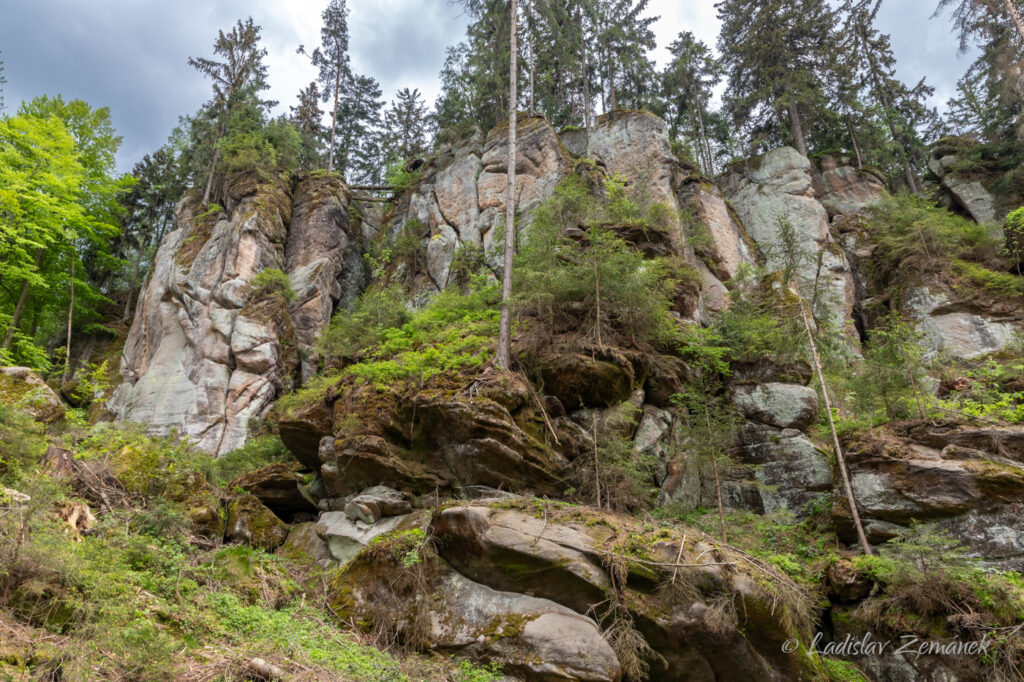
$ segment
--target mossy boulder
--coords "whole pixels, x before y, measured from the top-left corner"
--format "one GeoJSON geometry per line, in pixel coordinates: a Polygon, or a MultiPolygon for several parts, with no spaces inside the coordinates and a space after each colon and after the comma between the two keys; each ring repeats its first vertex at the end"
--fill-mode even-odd
{"type": "Polygon", "coordinates": [[[619,681],[621,672],[617,657],[592,619],[549,600],[518,593],[499,591],[473,581],[454,570],[433,551],[423,529],[401,529],[373,541],[333,578],[330,598],[333,611],[341,621],[355,623],[360,629],[393,637],[410,648],[500,665],[502,673],[526,680],[568,679],[606,682],[619,681]]]}
{"type": "Polygon", "coordinates": [[[620,621],[640,634],[648,646],[649,680],[736,679],[753,675],[766,680],[821,680],[820,662],[800,654],[785,654],[781,645],[789,638],[805,638],[804,626],[814,603],[788,577],[767,565],[724,546],[711,545],[702,534],[694,530],[644,526],[630,517],[536,500],[520,500],[485,504],[448,506],[435,516],[429,528],[439,555],[462,575],[495,589],[526,593],[562,604],[581,614],[594,614],[607,625],[620,621]]]}
{"type": "Polygon", "coordinates": [[[31,369],[24,367],[0,367],[0,396],[4,404],[21,407],[33,416],[36,421],[46,424],[52,424],[65,418],[66,408],[59,395],[51,388],[31,369]]]}
{"type": "Polygon", "coordinates": [[[288,527],[253,495],[246,494],[232,501],[228,508],[226,537],[230,541],[243,543],[256,548],[273,551],[287,539],[288,527]]]}

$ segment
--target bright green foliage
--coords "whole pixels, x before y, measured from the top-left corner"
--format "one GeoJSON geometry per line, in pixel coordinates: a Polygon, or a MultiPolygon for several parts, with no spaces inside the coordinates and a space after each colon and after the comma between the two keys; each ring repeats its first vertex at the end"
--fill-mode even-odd
{"type": "Polygon", "coordinates": [[[996,271],[978,264],[956,259],[951,262],[953,272],[966,279],[970,287],[979,287],[984,290],[999,297],[1007,298],[1024,297],[1024,277],[1004,272],[996,271]]]}
{"type": "Polygon", "coordinates": [[[676,283],[669,263],[660,259],[648,260],[616,234],[614,226],[635,226],[653,230],[636,200],[627,193],[616,179],[608,180],[600,194],[592,193],[581,176],[573,176],[559,185],[553,196],[535,211],[527,242],[517,257],[515,290],[520,313],[531,318],[538,342],[545,342],[553,335],[580,329],[590,341],[611,344],[668,344],[677,336],[677,328],[669,314],[672,292],[676,283]],[[566,229],[585,226],[585,238],[578,241],[566,235],[566,229]]]}
{"type": "Polygon", "coordinates": [[[715,318],[712,327],[720,340],[719,344],[727,348],[730,359],[735,361],[750,362],[767,359],[782,365],[802,357],[804,352],[804,332],[795,302],[778,291],[776,279],[752,269],[742,269],[731,282],[730,306],[715,318]]]}
{"type": "Polygon", "coordinates": [[[281,462],[289,462],[294,459],[278,435],[265,435],[249,439],[243,446],[211,460],[208,465],[204,463],[203,468],[215,484],[226,485],[243,473],[260,468],[269,464],[281,462]]]}
{"type": "Polygon", "coordinates": [[[105,300],[94,281],[119,268],[121,263],[109,255],[109,241],[118,231],[117,195],[125,185],[113,176],[113,160],[118,144],[107,109],[94,110],[83,102],[41,97],[23,105],[18,115],[0,121],[0,213],[4,218],[0,227],[0,280],[8,296],[0,302],[0,362],[24,364],[45,370],[51,364],[41,347],[65,328],[72,287],[75,295],[74,319],[86,321],[98,304],[105,300]]]}
{"type": "Polygon", "coordinates": [[[349,375],[366,379],[379,386],[386,386],[401,382],[410,381],[421,385],[437,375],[453,376],[479,368],[494,354],[498,323],[498,290],[496,285],[483,285],[465,295],[451,290],[441,293],[423,309],[413,314],[410,320],[401,326],[381,329],[381,344],[367,350],[363,359],[344,370],[349,375]]]}
{"type": "Polygon", "coordinates": [[[276,268],[267,268],[257,273],[250,281],[249,284],[254,301],[264,300],[271,297],[278,297],[286,303],[292,303],[296,301],[298,295],[291,286],[291,281],[288,274],[276,268]]]}
{"type": "Polygon", "coordinates": [[[422,174],[418,171],[412,171],[406,170],[404,159],[397,159],[390,164],[385,172],[385,180],[386,184],[392,187],[397,194],[405,191],[405,190],[418,184],[422,178],[422,174]]]}
{"type": "MultiPolygon", "coordinates": [[[[499,679],[496,670],[417,657],[399,658],[357,641],[322,603],[322,581],[318,569],[244,546],[218,547],[191,543],[187,503],[174,502],[158,479],[186,478],[212,459],[173,439],[151,439],[134,430],[109,425],[63,435],[92,466],[98,457],[109,463],[119,482],[107,490],[112,496],[123,485],[131,497],[115,496],[111,509],[92,509],[96,519],[88,533],[77,535],[56,512],[78,502],[67,482],[49,478],[37,465],[49,439],[31,418],[0,404],[0,488],[11,487],[32,497],[17,510],[0,501],[0,627],[5,632],[0,678],[32,678],[167,680],[198,674],[209,678],[242,679],[241,662],[258,657],[291,672],[327,679],[403,682],[416,679],[451,679],[480,682],[499,679]]],[[[232,462],[214,480],[225,482],[250,467],[260,466],[283,446],[268,440],[224,457],[232,462]]]]}
{"type": "Polygon", "coordinates": [[[403,298],[403,292],[396,286],[386,288],[372,287],[365,292],[347,309],[339,309],[332,321],[317,340],[316,349],[326,367],[341,366],[352,361],[363,351],[383,343],[385,330],[399,328],[409,321],[412,315],[403,298]]]}
{"type": "MultiPolygon", "coordinates": [[[[421,385],[437,375],[454,375],[479,367],[493,355],[498,321],[497,286],[480,283],[464,294],[450,289],[442,292],[420,311],[410,312],[403,303],[401,291],[394,288],[369,290],[348,311],[340,311],[318,341],[317,347],[327,367],[348,366],[343,370],[345,375],[363,378],[381,386],[410,381],[421,385]]],[[[286,398],[285,406],[292,402],[286,398]]]]}
{"type": "Polygon", "coordinates": [[[1008,215],[1004,226],[1005,244],[1006,251],[1011,260],[1017,264],[1019,268],[1024,268],[1024,206],[1012,212],[1008,215]]]}
{"type": "Polygon", "coordinates": [[[942,410],[981,420],[1024,424],[1024,384],[1020,381],[1024,374],[1024,360],[1019,352],[1007,358],[988,357],[982,360],[955,364],[943,363],[941,376],[952,384],[966,378],[966,385],[950,392],[939,404],[942,410]]]}

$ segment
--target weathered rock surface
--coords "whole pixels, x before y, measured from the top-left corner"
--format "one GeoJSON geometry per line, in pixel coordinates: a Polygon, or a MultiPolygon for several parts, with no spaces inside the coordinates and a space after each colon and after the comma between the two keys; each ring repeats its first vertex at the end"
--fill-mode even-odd
{"type": "MultiPolygon", "coordinates": [[[[290,386],[299,373],[299,348],[306,349],[329,318],[335,302],[353,296],[362,285],[361,235],[350,235],[345,189],[333,178],[309,178],[299,183],[292,198],[287,188],[246,175],[228,179],[229,212],[208,213],[189,195],[177,207],[176,229],[165,238],[156,256],[125,346],[120,372],[124,380],[108,403],[119,419],[144,423],[154,433],[165,434],[175,429],[193,439],[200,448],[217,455],[238,447],[246,441],[248,420],[265,416],[275,397],[290,386]],[[299,299],[289,310],[278,296],[258,301],[247,283],[266,267],[288,270],[299,299]]],[[[306,352],[305,375],[313,372],[315,358],[306,352]]]]}
{"type": "Polygon", "coordinates": [[[826,208],[830,216],[841,215],[849,215],[860,212],[879,200],[885,193],[885,180],[877,171],[861,170],[848,166],[840,166],[833,157],[823,157],[820,163],[820,173],[815,176],[816,192],[822,205],[826,208]]]}
{"type": "MultiPolygon", "coordinates": [[[[632,561],[630,556],[621,556],[629,576],[618,584],[636,626],[664,662],[651,661],[651,679],[676,680],[731,679],[741,671],[771,680],[807,678],[806,661],[782,654],[775,638],[783,636],[785,627],[768,614],[769,606],[759,602],[765,598],[742,573],[711,565],[694,569],[682,579],[695,586],[695,591],[655,592],[652,587],[671,577],[671,569],[657,567],[659,563],[700,563],[699,554],[709,563],[729,560],[726,556],[708,559],[713,549],[696,541],[679,552],[679,537],[668,533],[658,541],[645,542],[634,558],[646,557],[647,563],[632,561]],[[712,626],[714,594],[723,592],[742,602],[750,617],[744,636],[740,635],[736,625],[712,626]]],[[[524,592],[568,606],[579,613],[602,613],[616,597],[616,589],[605,568],[623,551],[618,544],[631,538],[631,526],[619,518],[607,518],[582,510],[560,514],[557,509],[548,509],[544,515],[528,513],[526,509],[506,509],[482,506],[449,507],[434,517],[431,528],[439,555],[470,579],[498,589],[524,592]]]]}
{"type": "Polygon", "coordinates": [[[301,561],[312,562],[322,567],[330,567],[336,560],[329,550],[326,542],[317,534],[316,529],[317,524],[313,522],[306,522],[293,526],[289,531],[286,541],[275,552],[294,561],[301,561]]]}
{"type": "MultiPolygon", "coordinates": [[[[998,449],[979,449],[954,444],[958,438],[984,447],[985,437],[969,438],[970,430],[954,428],[948,430],[920,425],[902,430],[898,425],[846,446],[852,484],[870,541],[879,542],[892,538],[915,522],[932,522],[966,545],[975,556],[1007,568],[1020,569],[1024,564],[1024,531],[1017,520],[1024,511],[1024,469],[1019,462],[1007,460],[998,449]],[[925,434],[919,441],[915,434],[925,434]]],[[[852,529],[845,506],[835,502],[833,509],[837,525],[848,537],[852,529]]],[[[1010,442],[1022,440],[1021,429],[1005,429],[1010,442]]]]}
{"type": "Polygon", "coordinates": [[[52,424],[65,418],[66,408],[59,395],[51,388],[31,369],[24,367],[0,367],[0,395],[4,404],[17,406],[27,411],[36,421],[46,424],[52,424]]]}
{"type": "Polygon", "coordinates": [[[230,541],[239,542],[268,551],[273,551],[285,541],[288,535],[288,527],[253,495],[243,495],[232,501],[228,508],[226,537],[230,541]]]}
{"type": "Polygon", "coordinates": [[[815,390],[806,386],[771,382],[771,383],[738,386],[734,391],[733,403],[744,416],[759,422],[782,429],[790,428],[804,430],[818,414],[818,396],[815,390]]]}
{"type": "Polygon", "coordinates": [[[855,301],[855,289],[851,269],[841,248],[833,239],[829,229],[828,212],[816,197],[813,185],[811,162],[791,147],[780,147],[751,162],[748,167],[735,170],[724,181],[724,190],[746,229],[765,255],[769,267],[782,269],[784,263],[786,246],[781,231],[783,225],[791,226],[796,247],[808,252],[809,258],[802,259],[797,273],[805,298],[811,298],[809,287],[819,287],[823,304],[831,312],[832,320],[838,327],[852,333],[851,315],[855,301]]]}
{"type": "Polygon", "coordinates": [[[960,176],[952,170],[958,159],[955,148],[940,145],[933,149],[928,161],[928,167],[940,180],[942,185],[951,195],[959,207],[979,223],[991,223],[996,221],[997,217],[996,199],[981,181],[960,176]]]}
{"type": "Polygon", "coordinates": [[[398,528],[406,520],[404,516],[391,517],[372,523],[350,519],[345,512],[323,512],[315,526],[315,532],[326,544],[328,551],[335,561],[345,564],[352,560],[362,549],[374,539],[398,528]]]}
{"type": "Polygon", "coordinates": [[[935,277],[909,284],[902,292],[901,307],[908,316],[917,322],[918,328],[923,335],[922,343],[930,357],[940,353],[959,358],[969,358],[1004,349],[1024,327],[1024,318],[1018,305],[993,300],[984,305],[952,290],[951,285],[939,278],[935,277]]]}
{"type": "Polygon", "coordinates": [[[382,518],[405,515],[413,511],[408,495],[385,486],[374,486],[363,491],[348,501],[345,506],[344,511],[347,517],[353,521],[362,521],[368,524],[374,524],[382,518]]]}
{"type": "Polygon", "coordinates": [[[240,489],[256,497],[280,518],[289,519],[298,514],[311,514],[317,512],[317,506],[305,488],[302,477],[296,470],[299,465],[285,464],[272,464],[241,475],[229,484],[229,490],[240,489]]]}

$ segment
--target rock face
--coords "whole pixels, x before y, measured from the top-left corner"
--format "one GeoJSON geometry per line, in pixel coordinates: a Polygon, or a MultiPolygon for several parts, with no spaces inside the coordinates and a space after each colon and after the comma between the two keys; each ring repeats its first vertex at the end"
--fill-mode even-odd
{"type": "Polygon", "coordinates": [[[958,159],[955,148],[939,145],[932,152],[928,161],[928,167],[940,180],[943,188],[950,194],[959,207],[979,223],[991,223],[996,221],[997,217],[996,199],[980,181],[963,177],[952,171],[958,159]]]}
{"type": "Polygon", "coordinates": [[[680,536],[670,535],[643,544],[633,556],[624,556],[626,579],[620,574],[618,585],[609,577],[608,567],[623,550],[618,543],[637,531],[620,518],[603,518],[581,510],[575,518],[550,510],[542,517],[520,510],[478,506],[448,507],[433,519],[431,529],[439,555],[462,575],[495,589],[523,592],[564,605],[579,614],[601,613],[619,598],[628,606],[630,618],[660,659],[652,657],[649,679],[672,680],[734,679],[740,671],[766,680],[809,679],[808,661],[783,654],[774,639],[783,635],[786,627],[767,614],[770,609],[742,569],[724,555],[710,561],[711,548],[698,541],[680,548],[680,536]],[[720,561],[731,564],[732,571],[713,565],[697,568],[687,579],[703,584],[694,591],[658,591],[651,588],[670,576],[657,563],[701,563],[698,554],[709,564],[720,561]],[[748,610],[748,630],[742,636],[728,616],[718,626],[713,622],[715,593],[731,594],[748,610]],[[765,621],[750,615],[755,613],[766,615],[765,621]]]}
{"type": "Polygon", "coordinates": [[[748,167],[735,170],[724,180],[724,189],[747,231],[760,248],[769,266],[781,268],[785,262],[787,246],[783,238],[783,225],[791,228],[794,241],[798,249],[806,251],[797,272],[803,296],[811,300],[814,287],[821,291],[823,304],[837,327],[852,333],[851,317],[855,301],[855,288],[851,269],[841,248],[830,233],[828,212],[815,195],[811,161],[789,146],[773,150],[749,163],[748,167]]]}
{"type": "Polygon", "coordinates": [[[902,293],[901,307],[910,318],[915,320],[923,336],[922,343],[930,357],[940,352],[956,358],[970,358],[1004,349],[1024,327],[1024,316],[1017,304],[990,300],[970,300],[977,297],[985,298],[983,292],[973,292],[973,298],[952,290],[952,285],[938,277],[930,277],[907,284],[902,293]]]}
{"type": "Polygon", "coordinates": [[[861,170],[848,166],[840,166],[833,157],[823,157],[820,163],[820,173],[815,175],[815,189],[821,203],[827,210],[830,216],[841,215],[851,215],[862,211],[880,199],[885,193],[885,177],[868,170],[861,170]]]}
{"type": "MultiPolygon", "coordinates": [[[[276,396],[292,385],[300,370],[299,348],[306,349],[329,318],[335,302],[355,295],[362,287],[362,235],[354,235],[348,220],[345,190],[332,178],[310,178],[299,182],[293,196],[284,185],[263,183],[253,176],[238,176],[228,180],[229,211],[204,211],[192,197],[185,197],[177,208],[176,228],[162,242],[137,309],[121,363],[122,382],[108,404],[117,418],[146,424],[153,433],[165,434],[174,429],[192,438],[200,448],[219,455],[245,443],[248,420],[264,417],[276,396]],[[259,297],[248,284],[254,276],[268,267],[287,270],[299,299],[289,308],[280,297],[259,297]]],[[[302,363],[307,375],[313,370],[308,351],[302,363]]]]}
{"type": "Polygon", "coordinates": [[[15,405],[24,409],[37,421],[46,424],[52,424],[65,418],[66,408],[59,395],[51,388],[31,369],[24,367],[0,367],[0,395],[5,405],[15,405]]]}
{"type": "MultiPolygon", "coordinates": [[[[1024,428],[974,429],[953,425],[911,424],[889,426],[885,431],[847,445],[852,485],[863,517],[869,541],[880,542],[891,538],[911,525],[913,521],[932,522],[966,545],[974,555],[1000,567],[1018,570],[1024,567],[1024,534],[1018,521],[1024,506],[1024,428]]],[[[852,526],[842,503],[835,503],[833,512],[841,532],[852,533],[852,526]]]]}

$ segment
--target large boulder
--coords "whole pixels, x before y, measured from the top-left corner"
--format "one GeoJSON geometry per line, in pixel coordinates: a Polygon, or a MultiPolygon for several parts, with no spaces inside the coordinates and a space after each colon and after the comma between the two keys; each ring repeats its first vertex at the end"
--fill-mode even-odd
{"type": "Polygon", "coordinates": [[[256,497],[280,518],[291,519],[298,515],[308,515],[316,512],[317,505],[307,491],[302,475],[298,473],[296,464],[277,463],[268,465],[259,469],[245,473],[236,478],[229,486],[230,490],[241,490],[256,497]]]}
{"type": "Polygon", "coordinates": [[[782,429],[790,428],[802,430],[809,426],[817,415],[818,407],[817,392],[813,389],[802,385],[771,382],[766,384],[740,385],[734,389],[733,403],[742,414],[750,419],[782,429]]]}
{"type": "Polygon", "coordinates": [[[945,277],[931,275],[908,279],[902,290],[900,302],[902,311],[915,322],[922,335],[922,344],[928,356],[942,353],[955,358],[970,358],[1004,349],[1024,328],[1024,318],[1019,301],[1001,301],[973,288],[965,293],[945,277]]]}
{"type": "MultiPolygon", "coordinates": [[[[845,444],[851,482],[870,542],[882,542],[904,531],[916,522],[929,523],[949,532],[976,556],[992,564],[1019,570],[1024,564],[1024,534],[1017,520],[1024,509],[1024,467],[1005,458],[999,448],[987,445],[984,437],[966,440],[982,449],[957,445],[953,440],[968,437],[972,430],[922,425],[895,425],[845,444]]],[[[833,511],[837,526],[847,539],[853,540],[853,530],[846,505],[840,501],[841,492],[837,488],[833,511]]],[[[1019,428],[1005,430],[1016,433],[1016,440],[1024,439],[1019,428]]]]}
{"type": "Polygon", "coordinates": [[[965,176],[956,172],[955,167],[959,159],[957,146],[940,144],[933,149],[928,160],[928,167],[940,180],[943,188],[950,194],[957,205],[978,223],[994,223],[997,219],[997,202],[995,197],[985,186],[980,179],[965,176]]]}
{"type": "Polygon", "coordinates": [[[233,500],[228,506],[226,538],[230,541],[243,543],[259,549],[273,551],[285,541],[288,535],[288,527],[253,495],[242,495],[233,500]]]}
{"type": "Polygon", "coordinates": [[[840,215],[850,215],[863,211],[883,197],[885,193],[885,179],[881,172],[839,165],[834,158],[827,156],[820,160],[820,173],[815,176],[816,191],[820,201],[831,216],[840,215]]]}
{"type": "MultiPolygon", "coordinates": [[[[727,548],[709,546],[695,534],[665,530],[645,531],[631,520],[583,509],[567,509],[524,502],[518,506],[511,504],[450,506],[434,516],[430,529],[439,555],[465,577],[498,590],[523,592],[567,606],[580,614],[596,614],[607,622],[626,619],[655,653],[648,658],[650,679],[671,680],[735,679],[737,675],[755,675],[765,680],[812,679],[814,663],[807,656],[783,654],[781,644],[788,636],[782,617],[789,605],[771,604],[770,588],[757,586],[758,569],[730,554],[727,548]],[[746,613],[744,624],[719,610],[724,603],[736,603],[739,613],[746,613]],[[609,612],[625,606],[615,616],[609,612]]],[[[789,580],[779,575],[776,587],[789,580]]]]}
{"type": "Polygon", "coordinates": [[[66,408],[59,395],[51,388],[31,369],[24,367],[0,367],[0,396],[5,404],[19,407],[31,414],[36,421],[46,424],[51,424],[61,420],[65,417],[66,408]]]}
{"type": "Polygon", "coordinates": [[[350,561],[368,544],[376,538],[393,531],[403,525],[406,520],[404,516],[391,517],[370,523],[359,520],[352,520],[345,512],[323,512],[315,526],[315,532],[326,545],[328,551],[335,561],[345,565],[350,561]]]}

